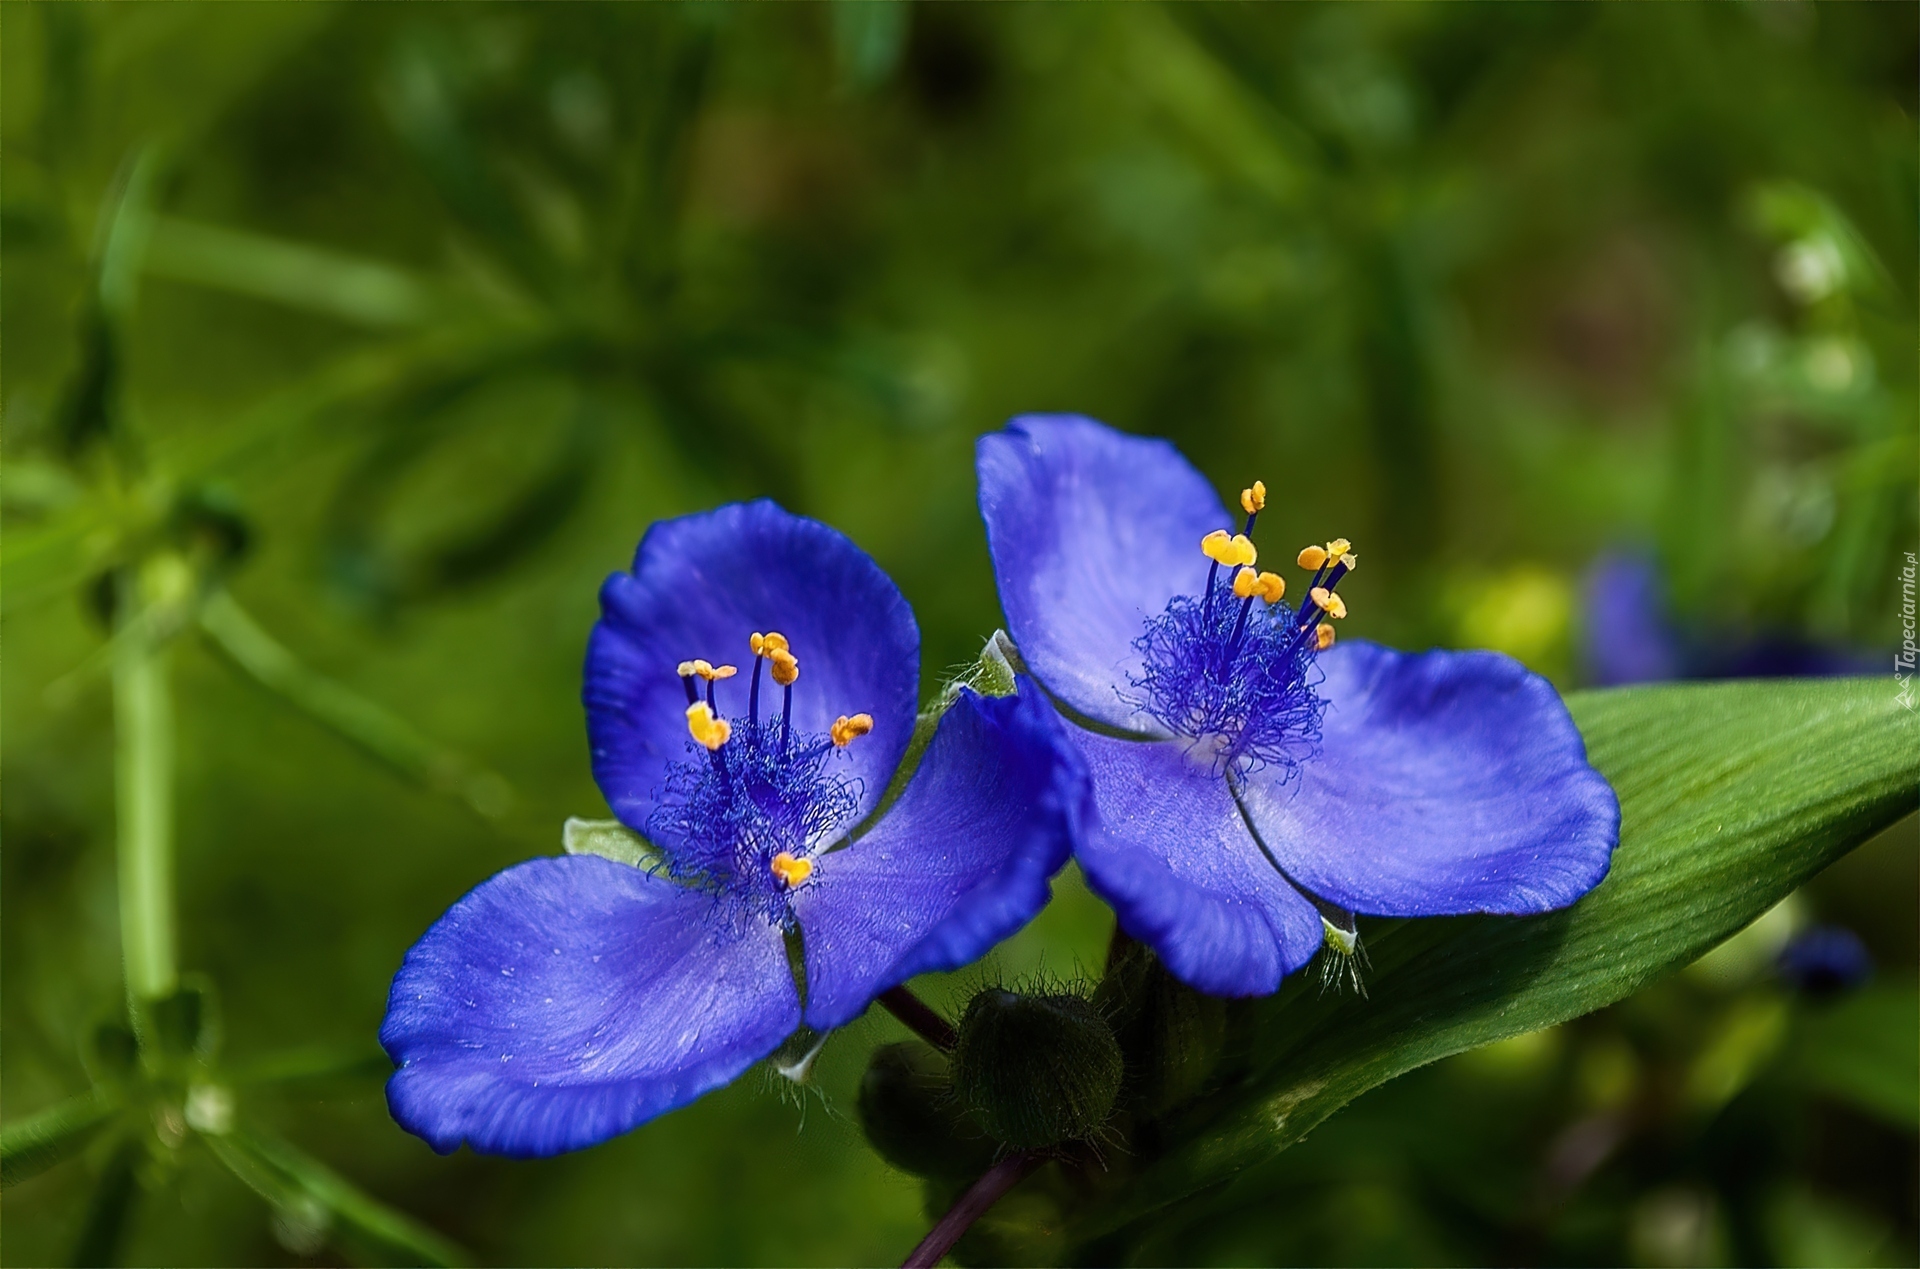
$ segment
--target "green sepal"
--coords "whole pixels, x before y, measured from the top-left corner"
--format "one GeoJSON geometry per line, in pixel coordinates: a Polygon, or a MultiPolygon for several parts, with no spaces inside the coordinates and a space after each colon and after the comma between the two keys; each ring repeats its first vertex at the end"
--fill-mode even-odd
{"type": "Polygon", "coordinates": [[[570,816],[564,823],[562,838],[565,851],[571,855],[595,855],[649,871],[657,870],[663,863],[663,857],[659,849],[643,837],[617,820],[591,820],[570,816]]]}
{"type": "Polygon", "coordinates": [[[993,1164],[996,1145],[970,1117],[951,1087],[948,1059],[924,1042],[913,1040],[888,1044],[875,1051],[860,1086],[857,1108],[868,1143],[889,1165],[921,1177],[962,1180],[977,1176],[993,1164]]]}
{"type": "Polygon", "coordinates": [[[952,1058],[954,1088],[961,1101],[994,1138],[1014,1150],[1042,1149],[1093,1137],[1108,1123],[1120,1091],[1125,1063],[1112,1030],[1092,1001],[1070,992],[1023,994],[998,987],[976,993],[964,1014],[952,1058]]]}
{"type": "Polygon", "coordinates": [[[1118,939],[1094,999],[1110,1019],[1125,1058],[1127,1074],[1123,1094],[1124,1104],[1140,1119],[1153,1119],[1193,1099],[1206,1087],[1220,1065],[1227,1039],[1227,1001],[1198,992],[1172,976],[1150,949],[1130,939],[1118,939]]]}

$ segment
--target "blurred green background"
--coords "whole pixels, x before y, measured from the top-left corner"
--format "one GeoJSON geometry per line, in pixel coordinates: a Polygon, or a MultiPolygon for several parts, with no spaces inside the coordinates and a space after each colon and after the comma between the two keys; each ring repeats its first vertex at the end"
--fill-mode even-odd
{"type": "MultiPolygon", "coordinates": [[[[451,900],[511,861],[557,850],[564,816],[606,814],[587,767],[577,675],[599,585],[653,520],[760,493],[846,529],[899,581],[921,619],[928,689],[999,624],[970,469],[972,438],[1021,410],[1074,410],[1175,440],[1227,492],[1264,477],[1270,550],[1344,534],[1365,554],[1348,631],[1407,645],[1497,646],[1578,687],[1583,570],[1609,547],[1659,558],[1676,621],[1709,641],[1768,631],[1891,658],[1903,557],[1916,543],[1916,8],[1788,3],[1667,6],[671,6],[6,5],[0,12],[4,493],[4,1115],[11,1121],[86,1089],[122,1004],[107,616],[116,569],[172,603],[179,962],[218,991],[222,1038],[209,1070],[239,1115],[492,1263],[896,1263],[926,1227],[917,1184],[865,1151],[851,1108],[865,1053],[898,1029],[874,1016],[833,1040],[804,1093],[758,1075],[599,1149],[533,1164],[433,1154],[386,1118],[374,1034],[401,954],[451,900]]],[[[1912,1264],[1920,1253],[1916,1120],[1916,829],[1909,818],[1693,969],[1597,1016],[1431,1066],[1363,1098],[1274,1165],[1263,1205],[1169,1228],[1144,1259],[1217,1263],[1912,1264]],[[1769,968],[1783,939],[1816,920],[1850,925],[1879,962],[1871,984],[1831,1003],[1792,996],[1769,968]]],[[[130,1155],[106,1143],[5,1193],[5,1262],[304,1263],[397,1258],[325,1184],[246,1181],[195,1130],[161,1114],[130,1155]]],[[[1054,906],[984,969],[925,988],[939,1002],[986,976],[1098,968],[1112,919],[1068,871],[1054,906]]]]}

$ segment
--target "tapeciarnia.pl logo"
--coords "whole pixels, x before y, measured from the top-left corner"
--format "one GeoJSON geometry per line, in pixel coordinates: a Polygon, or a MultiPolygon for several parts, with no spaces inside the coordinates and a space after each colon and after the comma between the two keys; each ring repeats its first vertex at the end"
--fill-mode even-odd
{"type": "Polygon", "coordinates": [[[1913,680],[1916,661],[1916,609],[1915,602],[1916,556],[1914,552],[1905,552],[1906,562],[1900,573],[1902,597],[1900,611],[1902,642],[1894,657],[1894,675],[1898,689],[1898,698],[1901,704],[1910,711],[1916,710],[1916,701],[1913,680]]]}

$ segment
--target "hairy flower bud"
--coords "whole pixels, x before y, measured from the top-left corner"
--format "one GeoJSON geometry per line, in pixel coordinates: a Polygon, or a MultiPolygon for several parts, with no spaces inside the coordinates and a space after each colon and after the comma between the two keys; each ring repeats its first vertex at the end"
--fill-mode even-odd
{"type": "Polygon", "coordinates": [[[1090,1001],[1068,992],[1028,995],[992,988],[973,997],[963,1018],[953,1058],[954,1089],[993,1137],[1014,1149],[1038,1149],[1092,1136],[1107,1122],[1119,1093],[1123,1068],[1121,1052],[1108,1024],[1090,1001]]]}
{"type": "Polygon", "coordinates": [[[968,1116],[950,1086],[947,1059],[923,1042],[909,1041],[885,1045],[875,1052],[861,1083],[858,1099],[859,1116],[869,1144],[889,1164],[911,1174],[930,1178],[969,1179],[992,1165],[996,1146],[968,1116]]]}

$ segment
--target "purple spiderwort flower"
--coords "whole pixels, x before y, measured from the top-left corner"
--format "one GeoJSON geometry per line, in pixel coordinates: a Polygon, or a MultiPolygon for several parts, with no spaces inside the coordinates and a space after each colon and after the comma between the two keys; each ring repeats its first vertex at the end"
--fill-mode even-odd
{"type": "Polygon", "coordinates": [[[1802,994],[1817,999],[1827,999],[1839,996],[1859,986],[1872,976],[1874,968],[1873,958],[1863,942],[1853,931],[1839,925],[1821,925],[1796,934],[1781,950],[1776,961],[1777,968],[1787,983],[1802,994]]]}
{"type": "Polygon", "coordinates": [[[1643,554],[1613,551],[1600,555],[1589,568],[1583,587],[1586,618],[1581,649],[1587,680],[1600,687],[1689,679],[1817,677],[1872,674],[1882,663],[1879,657],[1842,645],[1811,642],[1791,632],[1730,628],[1684,631],[1672,619],[1666,600],[1664,577],[1656,561],[1643,554]]]}
{"type": "Polygon", "coordinates": [[[651,839],[663,862],[651,870],[588,854],[530,860],[496,875],[455,904],[409,952],[394,981],[381,1042],[399,1066],[387,1089],[394,1118],[444,1153],[465,1141],[478,1151],[531,1158],[595,1144],[732,1080],[805,1024],[821,1032],[854,1020],[877,994],[921,972],[964,966],[1027,922],[1050,898],[1049,878],[1064,865],[1086,786],[1084,768],[1043,696],[1028,682],[999,698],[956,688],[904,790],[880,806],[914,733],[920,635],[908,604],[881,568],[840,532],[762,501],[655,524],[642,539],[632,572],[609,577],[586,658],[584,695],[595,778],[620,821],[651,839]],[[804,949],[804,1004],[789,965],[787,939],[797,933],[804,949]],[[721,663],[730,652],[753,657],[747,673],[721,663]]]}
{"type": "Polygon", "coordinates": [[[1090,886],[1114,907],[1122,930],[1152,947],[1175,975],[1200,990],[1229,997],[1271,993],[1328,939],[1343,953],[1354,950],[1353,914],[1401,917],[1469,913],[1530,914],[1569,905],[1604,877],[1618,836],[1619,805],[1609,784],[1587,763],[1583,742],[1553,687],[1506,656],[1484,652],[1406,654],[1358,640],[1333,646],[1328,620],[1345,615],[1336,587],[1356,561],[1345,540],[1303,550],[1298,563],[1315,574],[1298,606],[1281,601],[1282,579],[1257,570],[1251,536],[1266,494],[1259,483],[1241,494],[1245,520],[1237,535],[1207,481],[1167,442],[1128,436],[1081,416],[1024,416],[978,442],[980,503],[1009,630],[1026,665],[1067,716],[1092,775],[1096,811],[1084,819],[1075,849],[1090,886]]]}

